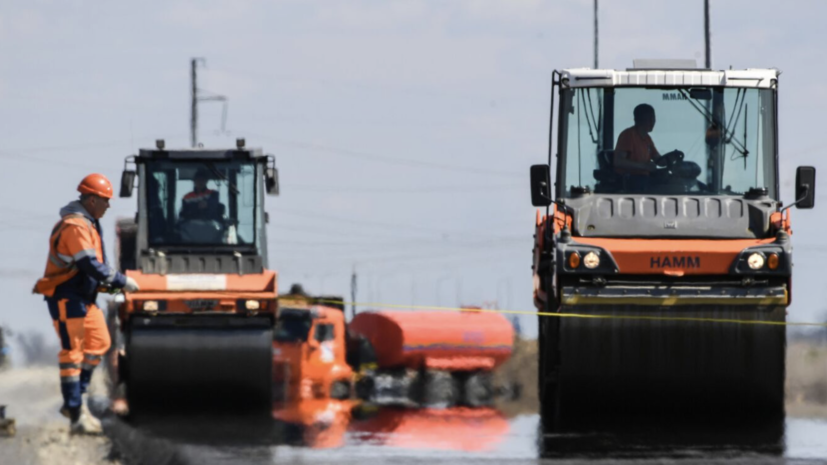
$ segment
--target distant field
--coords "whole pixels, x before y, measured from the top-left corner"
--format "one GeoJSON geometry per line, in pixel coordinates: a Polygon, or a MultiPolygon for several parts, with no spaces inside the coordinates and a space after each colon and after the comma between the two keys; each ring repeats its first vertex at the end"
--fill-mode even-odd
{"type": "MultiPolygon", "coordinates": [[[[827,418],[827,345],[803,342],[793,342],[787,348],[787,359],[786,402],[788,415],[796,417],[812,417],[827,418]]],[[[538,412],[537,379],[537,340],[518,340],[515,344],[514,356],[494,374],[499,385],[517,379],[522,385],[522,398],[516,401],[501,401],[497,406],[508,416],[538,412]]]]}
{"type": "Polygon", "coordinates": [[[789,415],[800,417],[816,417],[827,418],[827,345],[795,342],[788,346],[787,353],[787,374],[786,387],[787,411],[789,415]]]}

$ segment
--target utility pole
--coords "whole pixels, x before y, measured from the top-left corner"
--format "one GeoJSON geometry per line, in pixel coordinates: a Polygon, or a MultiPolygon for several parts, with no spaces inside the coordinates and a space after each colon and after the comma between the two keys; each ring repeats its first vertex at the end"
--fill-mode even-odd
{"type": "Polygon", "coordinates": [[[357,310],[356,311],[357,287],[357,276],[355,266],[354,266],[351,277],[351,319],[355,317],[357,310]]]}
{"type": "Polygon", "coordinates": [[[191,59],[191,115],[190,122],[191,146],[194,148],[198,146],[198,138],[197,134],[198,128],[198,101],[218,101],[223,102],[222,121],[221,130],[224,131],[226,122],[227,112],[227,96],[214,94],[210,95],[201,95],[207,92],[199,88],[197,82],[197,69],[199,64],[206,67],[206,62],[204,58],[195,57],[191,59]]]}
{"type": "Polygon", "coordinates": [[[197,146],[197,130],[198,110],[197,106],[198,98],[197,75],[197,67],[199,62],[205,63],[203,58],[193,58],[191,61],[191,115],[190,122],[191,144],[193,148],[197,146]]]}
{"type": "Polygon", "coordinates": [[[711,55],[710,18],[709,4],[709,0],[704,0],[704,23],[705,45],[705,69],[712,69],[711,55]]]}
{"type": "Polygon", "coordinates": [[[599,69],[598,50],[598,0],[594,0],[594,69],[599,69]]]}

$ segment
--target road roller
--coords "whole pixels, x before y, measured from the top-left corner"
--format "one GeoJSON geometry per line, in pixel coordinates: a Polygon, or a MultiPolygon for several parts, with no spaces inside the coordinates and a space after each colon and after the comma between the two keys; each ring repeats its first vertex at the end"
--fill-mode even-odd
{"type": "Polygon", "coordinates": [[[230,406],[235,410],[244,407],[269,412],[272,381],[272,344],[277,302],[277,273],[267,268],[266,195],[278,195],[278,178],[274,156],[264,155],[261,149],[247,148],[241,138],[233,149],[198,149],[168,150],[160,139],[154,149],[141,149],[138,155],[126,158],[119,196],[131,197],[137,183],[137,213],[134,219],[118,220],[118,267],[139,283],[140,291],[121,296],[115,303],[117,322],[117,376],[123,384],[129,411],[194,406],[200,410],[230,406]]]}
{"type": "Polygon", "coordinates": [[[552,431],[587,431],[635,424],[663,427],[676,424],[715,425],[731,421],[758,424],[784,421],[785,334],[786,310],[792,299],[791,207],[814,208],[815,168],[797,168],[794,198],[782,203],[779,185],[778,104],[778,69],[717,70],[699,69],[692,60],[636,60],[633,69],[568,69],[552,73],[550,132],[548,163],[530,167],[532,204],[538,206],[533,253],[534,301],[539,314],[539,387],[543,424],[552,431]]]}

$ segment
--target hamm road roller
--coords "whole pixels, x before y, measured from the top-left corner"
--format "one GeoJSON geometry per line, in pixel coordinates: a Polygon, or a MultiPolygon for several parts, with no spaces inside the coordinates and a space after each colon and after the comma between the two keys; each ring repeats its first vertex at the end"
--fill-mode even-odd
{"type": "Polygon", "coordinates": [[[635,419],[653,425],[649,420],[665,416],[704,425],[730,421],[777,421],[784,418],[785,337],[786,307],[790,304],[792,263],[790,207],[813,208],[815,192],[815,168],[798,167],[794,199],[783,205],[779,191],[778,106],[779,73],[776,69],[712,70],[695,68],[694,62],[637,60],[634,68],[623,70],[571,69],[553,72],[551,127],[557,135],[556,148],[550,143],[548,164],[531,166],[532,204],[546,209],[537,213],[533,262],[535,304],[539,312],[539,385],[544,425],[557,430],[593,430],[603,424],[627,425],[635,419]],[[556,167],[552,186],[550,166],[556,167]],[[554,126],[555,98],[558,119],[554,126]]]}
{"type": "Polygon", "coordinates": [[[267,267],[265,195],[279,193],[274,157],[262,154],[261,149],[248,149],[240,138],[235,149],[221,150],[198,149],[168,150],[160,140],[155,149],[142,149],[137,156],[126,158],[120,197],[131,197],[137,177],[137,213],[134,220],[120,220],[117,226],[119,267],[140,284],[140,291],[128,294],[117,304],[120,332],[120,351],[117,363],[119,377],[125,384],[129,409],[172,408],[192,404],[200,409],[215,406],[249,406],[268,411],[271,394],[272,338],[277,306],[276,273],[267,267]]]}

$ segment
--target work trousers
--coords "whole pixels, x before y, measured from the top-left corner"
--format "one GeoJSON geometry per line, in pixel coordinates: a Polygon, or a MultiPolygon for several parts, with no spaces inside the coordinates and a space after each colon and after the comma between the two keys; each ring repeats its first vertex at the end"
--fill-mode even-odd
{"type": "Polygon", "coordinates": [[[82,402],[82,394],[86,392],[93,372],[111,345],[111,340],[103,313],[96,305],[69,299],[50,299],[47,302],[56,332],[60,340],[61,348],[58,358],[60,371],[61,389],[64,400],[64,407],[68,408],[73,417],[78,416],[82,402]]]}

